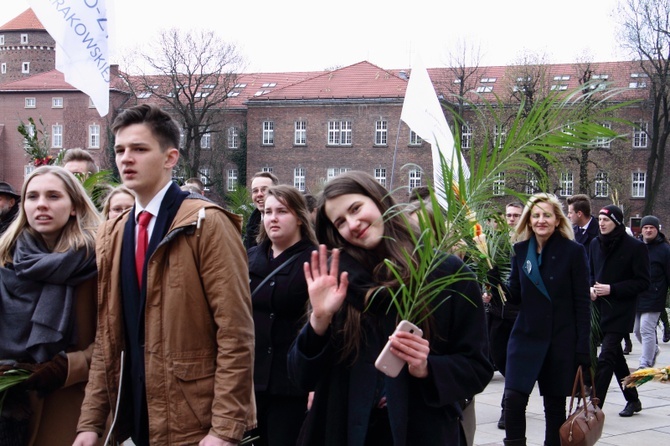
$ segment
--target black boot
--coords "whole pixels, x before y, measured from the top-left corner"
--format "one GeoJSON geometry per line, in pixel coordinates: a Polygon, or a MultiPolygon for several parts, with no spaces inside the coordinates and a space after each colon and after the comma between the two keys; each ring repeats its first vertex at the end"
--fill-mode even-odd
{"type": "Polygon", "coordinates": [[[624,343],[625,345],[623,351],[624,355],[627,355],[631,353],[632,351],[632,343],[629,336],[629,338],[624,338],[624,343]]]}
{"type": "Polygon", "coordinates": [[[504,430],[505,428],[505,419],[504,410],[505,409],[501,410],[501,414],[497,424],[498,429],[504,430]]]}

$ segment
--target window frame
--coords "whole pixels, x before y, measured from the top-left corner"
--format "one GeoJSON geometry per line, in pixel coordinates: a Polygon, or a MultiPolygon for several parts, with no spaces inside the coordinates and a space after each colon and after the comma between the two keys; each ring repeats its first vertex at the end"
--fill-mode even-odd
{"type": "Polygon", "coordinates": [[[306,146],[306,136],[307,132],[306,127],[306,120],[299,120],[294,122],[294,146],[306,146]]]}
{"type": "Polygon", "coordinates": [[[263,146],[274,146],[274,121],[270,120],[267,120],[262,122],[262,140],[261,142],[263,146]]]}
{"type": "Polygon", "coordinates": [[[374,169],[373,174],[378,183],[384,187],[386,187],[387,181],[387,169],[382,167],[379,167],[374,169]]]}
{"type": "Polygon", "coordinates": [[[95,149],[99,149],[101,144],[100,135],[101,126],[98,124],[90,124],[88,127],[88,148],[95,149]],[[97,132],[93,130],[97,128],[97,132]]]}
{"type": "Polygon", "coordinates": [[[646,198],[646,171],[641,171],[639,170],[631,173],[631,198],[646,198]]]}
{"type": "Polygon", "coordinates": [[[375,123],[375,129],[374,146],[388,146],[388,120],[376,120],[375,123]]]}
{"type": "Polygon", "coordinates": [[[63,139],[64,129],[62,124],[53,124],[51,127],[52,134],[51,137],[51,148],[63,148],[63,139]]]}
{"type": "Polygon", "coordinates": [[[227,169],[226,178],[226,189],[229,193],[237,190],[238,182],[238,168],[227,169]]]}
{"type": "Polygon", "coordinates": [[[353,129],[352,121],[342,120],[332,120],[328,122],[327,145],[330,146],[352,146],[352,127],[353,129]]]}
{"type": "Polygon", "coordinates": [[[634,123],[633,131],[632,144],[632,148],[637,149],[644,149],[648,148],[648,122],[644,121],[639,121],[634,123]]]}
{"type": "Polygon", "coordinates": [[[293,186],[297,189],[302,192],[306,192],[306,168],[302,167],[297,167],[293,169],[293,186]]]}

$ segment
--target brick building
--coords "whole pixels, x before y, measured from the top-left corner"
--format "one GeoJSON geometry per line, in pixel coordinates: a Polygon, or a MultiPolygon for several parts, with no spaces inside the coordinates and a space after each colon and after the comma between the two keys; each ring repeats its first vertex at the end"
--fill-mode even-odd
{"type": "MultiPolygon", "coordinates": [[[[410,70],[387,70],[364,61],[333,71],[239,74],[224,106],[218,112],[226,116],[218,127],[209,129],[202,137],[201,174],[206,183],[218,179],[222,193],[235,188],[258,170],[272,171],[281,181],[312,193],[318,192],[327,179],[347,169],[366,170],[403,199],[411,187],[425,184],[432,175],[429,145],[422,141],[399,119],[410,70]],[[216,156],[224,157],[222,162],[214,162],[216,156]]],[[[15,128],[29,117],[41,119],[49,136],[54,154],[61,148],[81,147],[90,151],[103,168],[112,168],[109,125],[119,111],[125,107],[144,102],[160,103],[152,92],[131,90],[118,74],[118,67],[113,67],[109,115],[101,119],[86,96],[65,82],[62,74],[54,70],[53,42],[30,9],[0,27],[0,131],[0,179],[19,187],[28,166],[21,137],[15,128]]],[[[650,110],[643,101],[623,108],[619,117],[636,124],[605,123],[624,136],[618,140],[597,142],[588,164],[587,191],[593,198],[593,210],[611,202],[611,195],[616,192],[629,220],[642,212],[648,153],[650,110]]],[[[441,99],[454,104],[460,88],[471,103],[463,109],[464,123],[454,130],[460,137],[463,151],[481,146],[485,138],[506,130],[481,121],[471,106],[502,99],[511,111],[518,107],[513,94],[519,88],[519,67],[477,67],[470,71],[467,89],[452,68],[429,68],[430,76],[441,99]]],[[[615,100],[649,99],[646,80],[635,62],[606,62],[602,63],[547,65],[542,67],[541,87],[546,92],[569,90],[578,87],[588,72],[590,79],[600,79],[604,90],[619,89],[623,91],[615,100]]],[[[564,197],[580,191],[579,164],[567,155],[560,170],[551,173],[552,191],[564,197]]],[[[670,222],[670,206],[660,198],[655,208],[662,222],[670,222]]],[[[515,189],[531,193],[533,189],[530,177],[529,184],[515,184],[515,189]]],[[[667,196],[669,186],[664,182],[660,196],[667,196]]],[[[501,204],[509,199],[500,195],[501,204]]]]}

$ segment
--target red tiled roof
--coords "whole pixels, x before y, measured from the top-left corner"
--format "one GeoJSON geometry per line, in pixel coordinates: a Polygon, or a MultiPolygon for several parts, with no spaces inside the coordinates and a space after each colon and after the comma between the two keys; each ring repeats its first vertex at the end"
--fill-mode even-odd
{"type": "Polygon", "coordinates": [[[45,90],[78,90],[64,80],[64,74],[55,69],[50,71],[32,76],[25,79],[7,83],[0,86],[0,91],[8,92],[13,91],[26,91],[30,90],[34,91],[45,90]]]}
{"type": "Polygon", "coordinates": [[[0,27],[0,31],[25,30],[46,30],[35,14],[31,8],[30,8],[25,11],[0,27]]]}
{"type": "Polygon", "coordinates": [[[408,82],[392,72],[365,61],[353,65],[324,73],[299,82],[252,97],[250,101],[291,99],[289,100],[312,99],[336,99],[359,98],[403,98],[408,82]]]}

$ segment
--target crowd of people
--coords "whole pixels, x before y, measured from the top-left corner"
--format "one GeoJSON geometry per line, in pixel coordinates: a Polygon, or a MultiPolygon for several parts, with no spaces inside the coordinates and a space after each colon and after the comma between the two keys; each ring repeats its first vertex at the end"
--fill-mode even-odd
{"type": "MultiPolygon", "coordinates": [[[[115,161],[122,184],[109,188],[103,201],[95,203],[81,183],[99,170],[86,150],[69,149],[60,166],[41,166],[28,175],[18,194],[9,183],[0,182],[0,379],[25,374],[25,378],[0,396],[0,443],[8,446],[43,445],[91,446],[131,441],[136,445],[256,445],[472,445],[474,400],[498,370],[506,379],[498,427],[505,430],[504,445],[526,445],[526,406],[537,383],[545,408],[545,445],[556,446],[577,367],[590,370],[592,391],[604,404],[613,374],[619,383],[630,372],[621,342],[633,332],[641,344],[640,368],[655,366],[659,354],[657,325],[664,320],[664,342],[669,341],[666,302],[670,280],[670,246],[655,215],[642,218],[640,241],[628,234],[621,208],[607,205],[592,217],[589,197],[575,194],[564,204],[553,194],[541,193],[507,205],[496,229],[508,248],[481,283],[469,259],[455,252],[437,252],[438,263],[424,285],[438,288],[407,332],[396,328],[404,315],[395,300],[422,259],[415,245],[419,230],[415,213],[432,209],[429,202],[404,208],[371,174],[349,171],[328,181],[319,196],[306,195],[267,172],[256,173],[249,184],[254,209],[243,233],[242,219],[206,197],[202,182],[192,178],[180,187],[172,181],[172,171],[179,161],[179,125],[156,106],[142,105],[126,109],[113,123],[115,161]],[[388,375],[375,363],[382,350],[404,366],[396,377],[388,375]]],[[[619,415],[629,418],[643,409],[636,390],[620,387],[628,403],[619,415]]]]}

